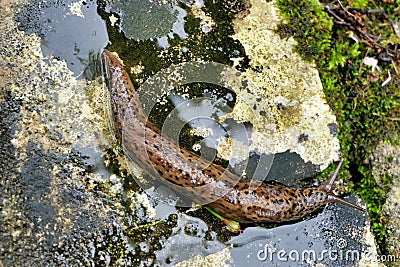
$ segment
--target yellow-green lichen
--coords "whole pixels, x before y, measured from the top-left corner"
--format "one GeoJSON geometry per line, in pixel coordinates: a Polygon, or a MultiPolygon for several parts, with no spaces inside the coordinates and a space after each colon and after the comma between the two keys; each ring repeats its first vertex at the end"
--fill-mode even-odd
{"type": "Polygon", "coordinates": [[[225,248],[219,252],[203,257],[199,255],[196,256],[191,259],[184,261],[181,262],[174,265],[176,267],[195,267],[199,266],[204,267],[202,266],[211,267],[225,267],[232,266],[228,263],[233,262],[233,261],[232,257],[231,257],[229,248],[225,248]]]}
{"type": "Polygon", "coordinates": [[[227,116],[240,121],[250,121],[253,125],[252,145],[250,149],[257,149],[263,153],[280,153],[288,150],[298,153],[305,162],[309,161],[324,168],[333,160],[337,160],[339,153],[339,141],[331,132],[327,125],[337,122],[326,102],[319,77],[314,65],[303,61],[293,48],[295,44],[293,37],[283,41],[276,32],[277,26],[281,21],[274,1],[268,3],[257,0],[252,0],[250,14],[243,19],[235,21],[235,33],[232,38],[239,40],[244,47],[250,59],[250,67],[244,74],[248,82],[247,88],[237,92],[238,100],[232,113],[227,116]],[[307,136],[305,141],[299,143],[299,136],[307,136]]]}

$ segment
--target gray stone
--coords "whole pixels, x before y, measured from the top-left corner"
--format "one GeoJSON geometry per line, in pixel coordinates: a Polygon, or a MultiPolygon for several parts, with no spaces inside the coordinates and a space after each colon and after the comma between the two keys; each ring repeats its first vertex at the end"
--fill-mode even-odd
{"type": "Polygon", "coordinates": [[[388,237],[386,241],[386,247],[388,254],[397,257],[400,255],[400,228],[399,230],[400,221],[400,150],[398,146],[391,145],[390,143],[380,143],[376,148],[371,158],[371,162],[373,170],[374,177],[377,182],[382,188],[389,187],[390,189],[386,197],[386,201],[382,209],[386,228],[388,233],[388,237]],[[388,184],[388,179],[389,177],[392,183],[388,184]]]}

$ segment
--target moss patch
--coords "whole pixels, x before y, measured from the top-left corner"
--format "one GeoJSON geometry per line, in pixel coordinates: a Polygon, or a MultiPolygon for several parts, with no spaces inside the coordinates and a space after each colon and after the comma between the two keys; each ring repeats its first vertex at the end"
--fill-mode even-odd
{"type": "Polygon", "coordinates": [[[354,33],[359,43],[352,39],[348,28],[344,25],[332,23],[338,18],[329,16],[317,1],[286,1],[278,0],[277,3],[286,21],[278,27],[282,38],[294,36],[298,43],[296,49],[304,59],[315,62],[319,70],[325,93],[329,103],[336,115],[339,125],[338,129],[342,155],[346,160],[347,171],[342,173],[347,179],[351,178],[350,185],[354,185],[352,190],[365,200],[372,223],[372,228],[379,246],[384,252],[385,240],[387,234],[381,220],[381,208],[385,198],[384,194],[377,186],[368,163],[368,158],[379,141],[386,140],[396,142],[392,137],[394,133],[399,132],[399,124],[394,118],[400,118],[400,103],[399,80],[395,68],[399,66],[399,59],[395,55],[385,58],[385,50],[379,47],[383,46],[390,50],[396,41],[396,37],[391,27],[381,27],[382,23],[387,21],[386,17],[381,14],[370,14],[365,11],[380,8],[390,18],[394,21],[396,15],[394,10],[395,4],[378,3],[378,7],[371,1],[354,1],[350,3],[342,2],[343,7],[353,6],[347,10],[352,16],[361,18],[361,23],[369,33],[380,36],[386,41],[373,45],[360,34],[354,33]],[[378,64],[382,71],[372,71],[370,66],[363,65],[363,61],[366,56],[379,59],[378,64]],[[388,77],[388,70],[392,75],[392,80],[384,86],[381,85],[388,77]]]}

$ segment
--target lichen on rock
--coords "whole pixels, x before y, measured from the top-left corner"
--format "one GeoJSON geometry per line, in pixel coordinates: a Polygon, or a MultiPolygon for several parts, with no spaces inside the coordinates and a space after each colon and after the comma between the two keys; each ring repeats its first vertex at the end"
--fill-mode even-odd
{"type": "Polygon", "coordinates": [[[262,153],[281,153],[288,150],[299,154],[305,162],[310,161],[324,170],[331,161],[338,159],[339,151],[339,141],[332,133],[328,126],[337,122],[325,100],[318,72],[313,64],[304,62],[294,50],[295,42],[293,38],[282,40],[276,32],[277,26],[281,21],[274,1],[268,2],[253,0],[251,4],[250,13],[242,19],[236,19],[234,23],[235,33],[232,38],[239,40],[244,47],[250,59],[250,67],[244,73],[248,87],[237,93],[239,100],[236,104],[232,113],[228,116],[240,121],[250,121],[253,125],[252,145],[250,150],[256,148],[262,153]],[[307,138],[301,139],[301,135],[307,138]]]}
{"type": "Polygon", "coordinates": [[[386,142],[381,142],[376,148],[371,158],[372,169],[372,173],[380,188],[386,188],[390,187],[390,189],[386,190],[386,201],[382,208],[382,214],[385,221],[385,227],[388,233],[388,236],[385,242],[386,244],[386,249],[389,255],[393,255],[398,256],[400,252],[400,247],[399,243],[400,235],[400,231],[399,227],[400,221],[400,165],[400,147],[386,142]]]}

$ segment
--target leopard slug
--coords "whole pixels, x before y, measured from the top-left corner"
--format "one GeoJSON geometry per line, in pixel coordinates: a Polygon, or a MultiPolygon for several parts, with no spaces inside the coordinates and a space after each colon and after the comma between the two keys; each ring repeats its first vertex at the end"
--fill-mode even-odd
{"type": "Polygon", "coordinates": [[[326,184],[318,187],[302,188],[295,188],[262,182],[258,187],[252,187],[249,179],[239,177],[218,165],[207,162],[196,154],[181,147],[170,139],[161,134],[159,130],[148,121],[144,113],[136,91],[128,75],[117,56],[105,49],[102,58],[108,83],[108,90],[115,134],[120,141],[123,135],[123,145],[127,156],[138,164],[151,175],[161,177],[163,181],[179,187],[179,191],[197,203],[206,203],[209,207],[225,217],[240,222],[281,222],[299,219],[321,208],[329,203],[339,203],[363,211],[364,209],[348,202],[332,193],[332,186],[342,164],[343,160],[341,160],[335,172],[326,184]],[[129,120],[125,120],[125,116],[129,116],[129,120]]]}

